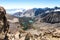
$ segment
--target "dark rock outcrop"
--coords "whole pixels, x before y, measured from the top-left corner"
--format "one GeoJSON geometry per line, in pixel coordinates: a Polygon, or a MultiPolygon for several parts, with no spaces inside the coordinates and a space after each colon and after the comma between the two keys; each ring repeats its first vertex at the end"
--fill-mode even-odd
{"type": "Polygon", "coordinates": [[[0,39],[4,39],[6,34],[8,31],[9,27],[6,16],[5,17],[6,13],[6,12],[4,8],[0,6],[0,39]]]}

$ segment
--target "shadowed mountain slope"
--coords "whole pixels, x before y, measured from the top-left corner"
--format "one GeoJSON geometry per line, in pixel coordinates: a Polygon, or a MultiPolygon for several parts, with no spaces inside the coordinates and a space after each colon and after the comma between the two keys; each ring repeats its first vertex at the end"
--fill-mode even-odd
{"type": "Polygon", "coordinates": [[[54,11],[56,12],[51,12],[45,13],[44,17],[43,15],[40,16],[43,16],[42,19],[43,22],[52,23],[60,23],[60,11],[54,11]]]}

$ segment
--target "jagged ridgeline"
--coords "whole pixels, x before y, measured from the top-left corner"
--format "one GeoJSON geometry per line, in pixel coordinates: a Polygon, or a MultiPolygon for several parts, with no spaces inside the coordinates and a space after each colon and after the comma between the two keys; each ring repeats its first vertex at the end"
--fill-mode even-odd
{"type": "Polygon", "coordinates": [[[42,21],[41,19],[42,22],[53,23],[60,23],[60,11],[54,11],[46,13],[42,15],[41,14],[42,21]]]}
{"type": "Polygon", "coordinates": [[[4,39],[6,35],[7,31],[8,32],[9,27],[5,14],[6,16],[6,12],[4,8],[0,6],[0,39],[4,39]]]}

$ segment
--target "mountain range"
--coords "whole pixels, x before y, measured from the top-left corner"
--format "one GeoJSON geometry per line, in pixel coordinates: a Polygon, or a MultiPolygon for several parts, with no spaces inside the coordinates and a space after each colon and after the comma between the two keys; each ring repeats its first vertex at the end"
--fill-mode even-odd
{"type": "Polygon", "coordinates": [[[60,11],[60,7],[49,8],[47,7],[45,8],[34,8],[26,10],[24,9],[9,9],[8,8],[7,13],[14,15],[12,16],[21,17],[32,17],[33,18],[39,15],[44,14],[51,11],[57,11],[59,9],[60,11]]]}

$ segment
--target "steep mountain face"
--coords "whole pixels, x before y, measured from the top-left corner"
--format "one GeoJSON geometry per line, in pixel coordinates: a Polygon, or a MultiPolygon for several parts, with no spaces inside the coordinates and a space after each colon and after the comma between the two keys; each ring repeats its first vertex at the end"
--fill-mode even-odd
{"type": "Polygon", "coordinates": [[[35,9],[30,9],[26,11],[25,11],[23,15],[25,15],[27,17],[34,17],[35,13],[35,11],[38,9],[33,8],[35,9]]]}
{"type": "Polygon", "coordinates": [[[60,11],[55,11],[47,13],[46,13],[44,17],[42,17],[42,21],[49,23],[60,23],[60,11]]]}

